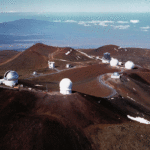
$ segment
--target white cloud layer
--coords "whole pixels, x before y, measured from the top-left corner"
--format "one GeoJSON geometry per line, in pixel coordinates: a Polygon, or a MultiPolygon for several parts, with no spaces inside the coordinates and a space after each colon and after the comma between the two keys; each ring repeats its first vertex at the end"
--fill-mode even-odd
{"type": "Polygon", "coordinates": [[[117,23],[123,24],[130,23],[128,21],[117,21],[117,23]]]}
{"type": "MultiPolygon", "coordinates": [[[[71,20],[67,20],[63,22],[76,23],[80,25],[87,26],[93,26],[97,25],[105,27],[110,26],[114,28],[115,29],[122,29],[120,30],[128,29],[130,27],[129,23],[131,23],[135,24],[139,22],[139,20],[122,21],[121,20],[119,21],[114,22],[116,21],[103,20],[105,21],[98,20],[86,21],[79,21],[71,20]],[[119,24],[121,25],[116,25],[119,24]]],[[[146,27],[141,27],[142,32],[143,31],[147,31],[150,27],[148,26],[146,27]]],[[[56,22],[60,22],[60,20],[55,20],[55,22],[58,21],[56,22]]]]}
{"type": "Polygon", "coordinates": [[[145,26],[147,27],[141,27],[142,30],[146,30],[150,29],[150,26],[145,26]]]}
{"type": "Polygon", "coordinates": [[[127,29],[131,26],[129,25],[117,25],[119,26],[110,25],[115,29],[127,29]]]}
{"type": "Polygon", "coordinates": [[[75,23],[78,21],[72,20],[67,20],[63,22],[75,23]]]}
{"type": "Polygon", "coordinates": [[[92,26],[89,24],[84,24],[84,26],[92,26]]]}
{"type": "Polygon", "coordinates": [[[91,20],[93,21],[79,21],[78,24],[86,26],[91,26],[93,24],[94,25],[107,26],[109,25],[107,24],[112,24],[115,22],[113,21],[104,20],[106,21],[91,20]]]}
{"type": "Polygon", "coordinates": [[[140,27],[142,31],[148,32],[150,28],[150,26],[145,26],[147,27],[140,27]]]}
{"type": "Polygon", "coordinates": [[[139,23],[139,20],[130,20],[130,23],[135,23],[133,24],[139,23]]]}
{"type": "Polygon", "coordinates": [[[54,20],[54,22],[61,22],[61,20],[54,20]]]}
{"type": "Polygon", "coordinates": [[[91,25],[83,21],[79,21],[78,24],[81,25],[87,26],[91,26],[91,25]]]}

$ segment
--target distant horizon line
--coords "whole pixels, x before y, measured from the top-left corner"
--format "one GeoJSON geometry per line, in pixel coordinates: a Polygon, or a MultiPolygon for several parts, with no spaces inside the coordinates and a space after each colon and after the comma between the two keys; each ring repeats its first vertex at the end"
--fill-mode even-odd
{"type": "Polygon", "coordinates": [[[86,12],[73,12],[75,11],[71,12],[62,12],[64,11],[60,12],[62,11],[58,12],[60,11],[54,12],[21,12],[17,11],[19,12],[15,11],[3,11],[5,12],[0,12],[1,13],[146,13],[150,13],[150,11],[148,12],[131,12],[133,11],[129,12],[118,12],[120,11],[116,12],[112,12],[108,11],[108,12],[107,11],[103,12],[104,11],[95,12],[91,12],[93,11],[89,12],[84,11],[86,12]]]}

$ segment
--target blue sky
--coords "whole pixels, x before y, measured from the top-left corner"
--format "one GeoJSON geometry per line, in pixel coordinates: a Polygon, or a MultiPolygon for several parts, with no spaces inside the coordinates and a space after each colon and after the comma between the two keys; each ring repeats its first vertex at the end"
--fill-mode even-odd
{"type": "Polygon", "coordinates": [[[150,0],[105,0],[0,0],[0,12],[150,12],[150,0]]]}

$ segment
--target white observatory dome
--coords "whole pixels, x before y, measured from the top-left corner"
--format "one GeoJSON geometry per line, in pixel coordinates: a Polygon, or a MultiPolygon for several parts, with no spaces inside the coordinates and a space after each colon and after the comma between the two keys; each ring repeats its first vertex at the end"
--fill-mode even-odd
{"type": "Polygon", "coordinates": [[[18,79],[19,75],[18,74],[16,71],[12,71],[10,70],[6,72],[4,76],[5,80],[11,80],[18,79]]]}
{"type": "Polygon", "coordinates": [[[7,71],[4,75],[4,79],[3,83],[8,86],[12,86],[11,87],[16,85],[18,82],[18,80],[19,76],[17,72],[11,70],[7,71]]]}
{"type": "Polygon", "coordinates": [[[64,95],[67,95],[72,93],[72,83],[70,79],[66,78],[65,78],[61,80],[59,85],[60,89],[60,93],[64,95]]]}
{"type": "Polygon", "coordinates": [[[116,59],[112,58],[110,62],[110,65],[113,66],[117,66],[119,63],[120,62],[116,59]]]}
{"type": "Polygon", "coordinates": [[[33,75],[37,75],[37,72],[35,71],[34,70],[33,75]]]}
{"type": "Polygon", "coordinates": [[[120,74],[118,72],[114,72],[111,76],[111,78],[117,78],[115,79],[120,78],[120,74]]]}
{"type": "Polygon", "coordinates": [[[134,67],[134,63],[131,61],[127,61],[125,64],[125,68],[128,69],[133,69],[134,67]]]}

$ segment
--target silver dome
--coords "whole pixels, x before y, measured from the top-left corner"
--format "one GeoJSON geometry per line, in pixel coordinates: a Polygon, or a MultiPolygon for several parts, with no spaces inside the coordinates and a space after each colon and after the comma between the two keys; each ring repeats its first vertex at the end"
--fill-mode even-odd
{"type": "Polygon", "coordinates": [[[10,70],[6,72],[4,76],[4,79],[7,80],[17,80],[19,76],[17,72],[15,71],[10,70]]]}
{"type": "Polygon", "coordinates": [[[118,72],[114,72],[113,75],[115,76],[119,76],[119,73],[118,72]]]}

